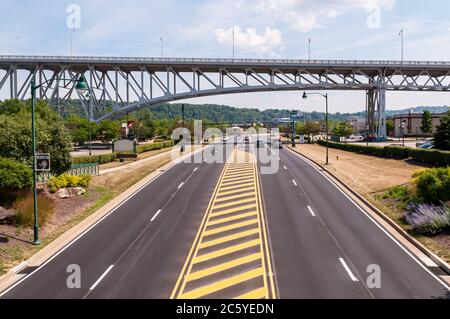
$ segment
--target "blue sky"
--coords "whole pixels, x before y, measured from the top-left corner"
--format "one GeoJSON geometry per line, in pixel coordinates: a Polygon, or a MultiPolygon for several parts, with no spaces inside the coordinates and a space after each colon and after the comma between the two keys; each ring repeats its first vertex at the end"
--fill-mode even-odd
{"type": "MultiPolygon", "coordinates": [[[[0,16],[0,54],[25,54],[48,55],[69,55],[72,30],[67,27],[67,9],[70,4],[77,4],[81,10],[81,25],[73,34],[73,55],[134,56],[160,56],[160,37],[164,38],[164,55],[174,57],[230,57],[232,53],[231,29],[235,27],[236,57],[248,58],[257,57],[306,58],[308,38],[312,38],[311,58],[324,59],[400,59],[400,43],[399,30],[404,28],[405,44],[405,60],[450,60],[450,2],[443,0],[270,0],[151,0],[130,0],[60,1],[2,0],[0,16]]],[[[212,102],[244,107],[275,108],[299,108],[308,111],[321,109],[320,100],[301,101],[298,94],[290,92],[231,95],[196,99],[190,102],[212,102]]],[[[388,93],[388,108],[396,109],[418,105],[439,105],[450,104],[448,94],[432,93],[388,93]]],[[[355,111],[364,108],[364,92],[331,92],[331,109],[336,112],[355,111]]]]}

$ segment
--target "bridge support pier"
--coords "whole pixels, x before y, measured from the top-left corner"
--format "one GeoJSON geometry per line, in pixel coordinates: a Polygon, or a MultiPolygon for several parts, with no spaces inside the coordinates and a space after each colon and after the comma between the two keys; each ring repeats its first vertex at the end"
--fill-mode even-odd
{"type": "Polygon", "coordinates": [[[378,138],[387,138],[386,119],[386,92],[385,88],[379,88],[378,91],[378,102],[377,106],[378,106],[377,112],[378,116],[378,124],[377,122],[378,127],[377,131],[378,135],[378,138]]]}
{"type": "Polygon", "coordinates": [[[368,134],[370,135],[374,133],[375,131],[375,100],[376,98],[375,93],[377,93],[373,90],[368,90],[367,93],[367,99],[366,101],[367,105],[366,124],[369,128],[368,134]]]}

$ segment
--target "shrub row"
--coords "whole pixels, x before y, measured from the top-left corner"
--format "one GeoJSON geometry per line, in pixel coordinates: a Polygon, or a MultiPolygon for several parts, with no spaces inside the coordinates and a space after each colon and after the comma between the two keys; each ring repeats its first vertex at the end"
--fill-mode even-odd
{"type": "Polygon", "coordinates": [[[72,158],[72,164],[83,164],[94,163],[103,164],[107,163],[112,162],[116,159],[116,155],[112,153],[110,154],[104,154],[100,155],[86,156],[76,157],[72,158]]]}
{"type": "Polygon", "coordinates": [[[154,150],[158,150],[164,148],[173,146],[174,144],[172,140],[168,140],[170,141],[157,142],[149,144],[139,145],[138,145],[136,150],[138,154],[145,152],[154,150]]]}
{"type": "MultiPolygon", "coordinates": [[[[392,146],[378,147],[380,146],[367,146],[355,144],[347,144],[329,141],[329,147],[362,154],[379,156],[391,158],[396,158],[403,159],[410,158],[421,161],[425,163],[442,166],[446,166],[450,165],[450,151],[433,150],[392,146]]],[[[317,141],[319,145],[326,146],[326,141],[321,140],[317,141]]]]}

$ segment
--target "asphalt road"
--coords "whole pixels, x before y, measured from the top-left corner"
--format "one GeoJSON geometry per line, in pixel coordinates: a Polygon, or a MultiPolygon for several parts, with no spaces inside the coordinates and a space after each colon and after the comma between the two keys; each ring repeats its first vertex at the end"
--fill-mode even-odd
{"type": "MultiPolygon", "coordinates": [[[[179,163],[142,189],[84,235],[61,251],[51,260],[4,293],[1,298],[227,298],[234,297],[271,298],[449,298],[448,290],[426,266],[417,261],[318,171],[286,148],[274,153],[266,148],[239,145],[230,158],[242,155],[246,151],[254,156],[246,159],[243,163],[179,163]],[[66,270],[70,264],[79,265],[81,270],[81,288],[69,289],[66,283],[69,274],[66,270]],[[263,174],[264,161],[255,152],[267,152],[272,160],[280,158],[278,171],[274,174],[263,174]],[[379,270],[380,288],[371,287],[373,267],[379,270]]],[[[213,156],[220,155],[224,145],[216,144],[214,148],[213,156]]]]}

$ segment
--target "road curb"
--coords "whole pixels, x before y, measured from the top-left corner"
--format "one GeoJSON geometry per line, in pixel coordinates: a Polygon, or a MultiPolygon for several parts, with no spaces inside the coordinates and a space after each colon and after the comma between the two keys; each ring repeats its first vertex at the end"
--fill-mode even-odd
{"type": "Polygon", "coordinates": [[[400,235],[434,262],[438,265],[440,269],[450,276],[450,265],[441,258],[432,252],[421,243],[412,237],[394,221],[390,218],[374,205],[361,195],[350,187],[339,178],[333,173],[329,171],[326,167],[314,160],[294,149],[286,147],[291,151],[297,154],[313,163],[336,180],[338,182],[338,186],[348,191],[359,200],[362,202],[399,233],[400,235]]]}
{"type": "Polygon", "coordinates": [[[147,185],[152,182],[166,171],[185,159],[203,150],[205,146],[193,150],[186,154],[179,157],[160,167],[133,185],[74,226],[51,242],[26,260],[22,262],[17,266],[13,268],[7,273],[0,277],[0,295],[27,275],[20,275],[21,271],[29,267],[39,267],[46,263],[65,247],[75,241],[82,236],[104,218],[107,218],[115,209],[121,205],[147,185]]]}

